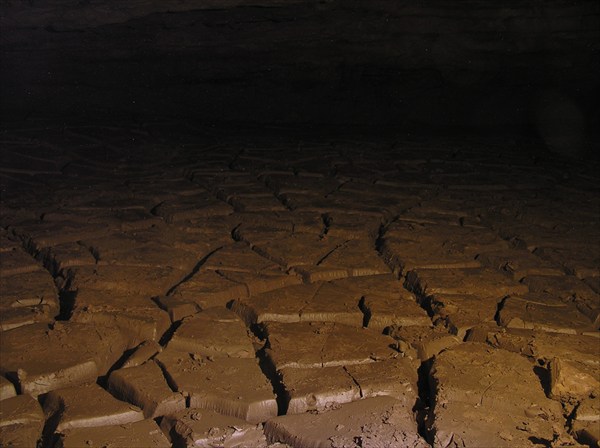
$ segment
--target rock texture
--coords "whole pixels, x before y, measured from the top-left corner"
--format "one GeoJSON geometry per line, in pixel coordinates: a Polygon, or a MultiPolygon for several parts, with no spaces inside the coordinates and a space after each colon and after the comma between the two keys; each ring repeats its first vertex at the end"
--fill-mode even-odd
{"type": "Polygon", "coordinates": [[[85,447],[311,447],[594,446],[598,440],[600,381],[598,264],[600,171],[591,161],[566,163],[561,157],[531,157],[527,139],[518,143],[471,137],[392,140],[385,136],[293,137],[290,131],[220,133],[169,121],[69,127],[30,123],[2,130],[3,163],[0,167],[0,257],[2,271],[0,305],[0,446],[85,447]]]}

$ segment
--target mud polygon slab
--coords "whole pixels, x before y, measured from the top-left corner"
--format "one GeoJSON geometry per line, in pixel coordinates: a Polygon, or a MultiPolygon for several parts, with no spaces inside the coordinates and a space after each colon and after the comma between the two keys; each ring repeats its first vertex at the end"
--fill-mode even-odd
{"type": "Polygon", "coordinates": [[[78,428],[65,431],[57,445],[62,448],[80,448],[86,446],[108,446],[116,448],[140,447],[155,448],[168,448],[172,446],[159,427],[152,419],[137,422],[117,425],[105,426],[86,428],[78,428]]]}
{"type": "Polygon", "coordinates": [[[487,343],[489,334],[492,334],[502,330],[502,326],[499,326],[497,322],[484,322],[483,324],[477,325],[469,330],[463,342],[482,342],[487,343]]]}
{"type": "Polygon", "coordinates": [[[132,266],[101,265],[103,266],[83,266],[70,268],[69,272],[73,279],[70,287],[74,290],[85,288],[129,294],[135,294],[150,297],[166,293],[170,288],[187,275],[187,272],[174,269],[170,267],[164,267],[152,268],[132,266]]]}
{"type": "Polygon", "coordinates": [[[564,333],[575,334],[584,331],[593,329],[590,320],[580,312],[573,303],[567,303],[557,300],[538,301],[533,297],[526,295],[521,297],[517,296],[511,296],[505,300],[499,314],[499,320],[500,324],[509,328],[516,328],[536,330],[560,333],[564,333]]]}
{"type": "Polygon", "coordinates": [[[437,209],[426,207],[415,207],[407,211],[399,216],[398,220],[411,224],[426,225],[435,225],[458,226],[462,223],[471,227],[481,227],[478,223],[477,219],[470,217],[467,211],[458,215],[455,213],[437,209]],[[466,218],[471,218],[468,222],[466,218]]]}
{"type": "MultiPolygon", "coordinates": [[[[226,158],[219,158],[219,162],[209,167],[203,165],[202,168],[194,170],[193,181],[212,192],[216,192],[225,185],[230,186],[240,186],[252,184],[254,180],[246,170],[225,170],[233,155],[229,154],[226,158]]],[[[215,157],[211,154],[211,159],[215,157]]]]}
{"type": "Polygon", "coordinates": [[[84,287],[77,290],[74,306],[74,312],[128,311],[136,312],[139,310],[153,310],[158,308],[156,304],[151,297],[143,294],[97,289],[86,288],[84,287]]]}
{"type": "Polygon", "coordinates": [[[14,397],[2,400],[0,407],[0,445],[4,446],[27,447],[31,447],[36,446],[38,441],[42,435],[42,430],[44,426],[44,415],[38,401],[29,395],[19,395],[14,397]]]}
{"type": "Polygon", "coordinates": [[[506,411],[499,412],[486,407],[482,408],[461,402],[451,402],[434,412],[435,423],[432,430],[431,443],[434,448],[444,448],[455,442],[458,446],[489,447],[540,447],[535,441],[553,436],[551,429],[552,423],[558,428],[564,424],[556,414],[549,415],[547,409],[534,406],[525,411],[516,408],[513,413],[506,411]],[[551,422],[546,421],[547,417],[551,422]]]}
{"type": "Polygon", "coordinates": [[[510,273],[514,280],[519,281],[525,277],[533,275],[550,276],[559,276],[564,275],[564,270],[559,267],[548,262],[525,250],[514,249],[502,251],[481,253],[477,258],[484,266],[494,269],[510,273]]]}
{"type": "Polygon", "coordinates": [[[334,408],[340,404],[355,401],[361,398],[360,389],[342,365],[337,367],[314,368],[284,368],[279,371],[285,390],[285,396],[287,404],[286,414],[299,414],[308,411],[323,411],[334,408]]]}
{"type": "Polygon", "coordinates": [[[352,277],[335,281],[335,285],[352,291],[362,296],[374,295],[389,298],[396,298],[414,300],[413,294],[406,290],[396,276],[389,273],[387,274],[352,277]]]}
{"type": "Polygon", "coordinates": [[[431,320],[424,309],[418,305],[415,298],[381,296],[374,294],[366,294],[362,300],[361,307],[367,316],[366,320],[368,328],[375,330],[382,331],[387,327],[394,325],[397,326],[431,326],[431,320]]]}
{"type": "Polygon", "coordinates": [[[265,241],[258,243],[250,242],[255,245],[254,250],[260,254],[287,269],[293,267],[309,265],[318,265],[320,261],[346,241],[340,238],[322,238],[317,235],[306,233],[294,233],[294,234],[282,236],[275,236],[265,241]]]}
{"type": "Polygon", "coordinates": [[[322,227],[322,219],[320,215],[314,214],[297,213],[289,210],[284,211],[262,212],[240,212],[233,215],[237,220],[236,226],[242,227],[246,226],[251,227],[270,227],[290,232],[293,232],[296,224],[303,226],[312,226],[316,229],[322,227]]]}
{"type": "Polygon", "coordinates": [[[244,210],[242,209],[237,209],[233,203],[233,199],[240,197],[242,198],[273,197],[272,193],[266,190],[264,186],[258,184],[252,179],[246,176],[244,176],[237,179],[217,179],[211,182],[208,189],[220,200],[233,206],[236,212],[244,210]]]}
{"type": "Polygon", "coordinates": [[[203,266],[204,269],[217,270],[221,272],[231,271],[236,272],[258,273],[275,269],[278,265],[267,259],[259,255],[250,248],[249,245],[243,242],[237,242],[225,246],[218,250],[207,259],[203,266]]]}
{"type": "Polygon", "coordinates": [[[264,185],[258,184],[254,179],[248,178],[245,182],[241,183],[236,182],[233,184],[222,184],[214,186],[213,191],[218,198],[233,205],[236,212],[241,212],[245,211],[246,200],[249,200],[248,205],[253,204],[256,199],[259,207],[258,211],[252,207],[247,212],[269,211],[270,202],[269,199],[275,199],[273,193],[267,189],[264,185]],[[264,200],[265,210],[260,210],[260,200],[264,200]]]}
{"type": "Polygon", "coordinates": [[[446,447],[451,440],[459,440],[466,446],[533,446],[531,436],[546,438],[553,436],[553,425],[564,425],[560,404],[547,398],[539,379],[534,372],[534,365],[524,357],[477,343],[465,343],[442,352],[435,358],[429,380],[434,399],[432,435],[434,447],[446,447]]]}
{"type": "Polygon", "coordinates": [[[167,200],[154,209],[155,214],[164,218],[167,223],[180,223],[206,217],[217,216],[224,216],[232,213],[233,209],[230,205],[217,199],[209,192],[191,196],[187,196],[184,200],[180,199],[175,201],[167,200]]]}
{"type": "Polygon", "coordinates": [[[186,408],[185,397],[179,393],[173,392],[167,383],[161,369],[156,363],[150,361],[139,366],[116,370],[112,372],[108,380],[108,391],[118,398],[133,404],[141,408],[146,418],[153,418],[171,413],[186,408]]]}
{"type": "Polygon", "coordinates": [[[598,354],[598,335],[579,335],[515,329],[508,329],[488,333],[487,341],[490,345],[524,355],[544,364],[547,364],[556,358],[569,363],[573,367],[579,370],[584,374],[597,378],[600,373],[600,367],[597,360],[598,354]]]}
{"type": "Polygon", "coordinates": [[[418,435],[417,426],[411,411],[400,402],[390,397],[375,397],[341,405],[339,408],[323,414],[306,413],[302,414],[281,416],[270,420],[265,424],[265,433],[269,443],[281,442],[293,447],[325,447],[340,448],[350,446],[356,446],[357,442],[365,446],[400,446],[410,448],[423,448],[430,446],[418,435]]]}
{"type": "Polygon", "coordinates": [[[257,212],[287,211],[287,207],[286,207],[270,193],[268,193],[263,195],[254,197],[242,197],[234,196],[230,197],[228,201],[233,207],[235,211],[257,212]]]}
{"type": "Polygon", "coordinates": [[[269,173],[261,176],[266,185],[278,194],[295,193],[309,193],[317,195],[321,194],[325,194],[336,189],[341,184],[335,178],[319,178],[303,176],[297,176],[292,174],[276,173],[269,173]]]}
{"type": "Polygon", "coordinates": [[[348,365],[366,363],[394,357],[399,353],[390,347],[396,342],[391,338],[369,329],[334,323],[310,322],[286,323],[270,322],[265,325],[265,331],[269,345],[266,353],[274,367],[278,370],[286,367],[309,368],[348,365]]]}
{"type": "Polygon", "coordinates": [[[234,224],[226,221],[227,217],[220,217],[219,227],[214,229],[211,226],[211,222],[207,219],[202,219],[188,225],[170,225],[167,227],[168,231],[165,243],[170,245],[175,248],[187,251],[196,254],[199,260],[219,248],[227,244],[231,244],[231,229],[237,225],[237,219],[234,224]]]}
{"type": "Polygon", "coordinates": [[[292,272],[300,276],[304,282],[311,283],[330,281],[347,278],[350,274],[347,268],[326,267],[322,266],[305,265],[292,268],[292,272]]]}
{"type": "Polygon", "coordinates": [[[37,271],[42,270],[42,266],[31,256],[22,249],[15,247],[13,250],[0,252],[0,270],[3,279],[10,276],[20,274],[24,274],[37,271]]]}
{"type": "Polygon", "coordinates": [[[263,422],[277,414],[277,405],[271,384],[264,375],[255,359],[243,358],[215,358],[189,354],[167,349],[158,355],[156,359],[165,371],[170,383],[180,392],[189,397],[189,407],[213,410],[225,415],[236,417],[254,423],[263,422]]]}
{"type": "Polygon", "coordinates": [[[289,216],[292,226],[292,231],[300,233],[310,233],[318,235],[321,235],[323,231],[323,218],[320,213],[315,213],[299,211],[289,211],[289,216]]]}
{"type": "Polygon", "coordinates": [[[504,405],[511,407],[521,402],[525,403],[532,400],[540,405],[548,402],[539,379],[534,372],[534,366],[529,360],[514,353],[498,349],[479,343],[472,343],[468,342],[448,349],[437,356],[430,372],[430,384],[435,394],[436,405],[455,401],[480,406],[485,403],[489,406],[494,405],[500,412],[504,405]],[[514,382],[515,377],[522,377],[522,381],[514,382]],[[468,376],[463,375],[466,371],[470,372],[468,376]],[[515,401],[514,396],[520,397],[515,401]]]}
{"type": "Polygon", "coordinates": [[[141,231],[163,226],[165,223],[161,218],[150,214],[149,210],[154,204],[154,202],[148,205],[146,210],[132,209],[114,210],[108,211],[100,215],[95,216],[93,222],[97,223],[104,224],[112,231],[141,231]]]}
{"type": "MultiPolygon", "coordinates": [[[[401,215],[400,220],[424,226],[416,228],[428,229],[452,226],[464,226],[481,228],[479,224],[480,220],[473,216],[473,202],[474,194],[465,192],[455,193],[453,195],[460,195],[463,200],[458,200],[449,196],[449,192],[446,190],[443,195],[436,198],[431,198],[422,202],[401,215]]],[[[439,185],[416,183],[416,187],[423,190],[429,195],[435,191],[441,189],[439,185]]],[[[480,197],[482,193],[478,193],[480,197]]]]}
{"type": "Polygon", "coordinates": [[[112,264],[117,263],[122,264],[126,260],[131,260],[131,265],[136,265],[143,262],[143,257],[139,257],[137,262],[135,251],[139,250],[140,255],[149,256],[160,256],[160,252],[164,250],[169,254],[170,239],[165,235],[168,231],[163,225],[153,230],[127,231],[119,231],[115,232],[95,238],[86,238],[78,241],[78,244],[86,248],[96,257],[98,261],[107,264],[112,264]]]}
{"type": "Polygon", "coordinates": [[[258,294],[294,285],[298,285],[303,283],[302,278],[294,273],[286,273],[280,270],[270,270],[270,271],[258,273],[246,272],[222,271],[218,272],[230,281],[244,285],[246,288],[250,297],[256,296],[258,294]]]}
{"type": "Polygon", "coordinates": [[[21,226],[15,229],[16,232],[28,247],[39,251],[46,247],[52,247],[63,243],[74,242],[88,238],[98,237],[106,234],[110,231],[107,226],[102,224],[91,224],[66,221],[42,222],[38,221],[29,225],[21,226]]]}
{"type": "Polygon", "coordinates": [[[222,415],[214,411],[195,409],[188,409],[164,417],[161,422],[161,428],[164,433],[171,436],[174,446],[181,447],[220,446],[234,448],[254,447],[259,448],[267,448],[266,439],[261,425],[252,424],[238,418],[222,415]]]}
{"type": "Polygon", "coordinates": [[[571,248],[566,249],[562,248],[548,248],[540,247],[535,250],[535,254],[559,266],[563,266],[567,273],[572,274],[581,279],[588,277],[600,277],[600,260],[598,257],[597,245],[594,249],[593,243],[591,247],[571,248]]]}
{"type": "Polygon", "coordinates": [[[202,270],[186,281],[178,285],[171,295],[173,297],[179,300],[187,300],[198,305],[202,308],[208,308],[214,306],[224,306],[233,299],[249,296],[245,285],[232,281],[215,271],[209,270],[202,270]]]}
{"type": "Polygon", "coordinates": [[[488,332],[487,342],[496,347],[549,361],[554,356],[578,362],[592,366],[596,364],[592,358],[597,355],[598,345],[598,334],[578,334],[578,335],[520,329],[501,329],[494,332],[488,332]]]}
{"type": "Polygon", "coordinates": [[[169,349],[215,357],[255,358],[255,354],[253,346],[244,323],[235,313],[224,308],[210,308],[191,317],[184,319],[169,342],[169,349]]]}
{"type": "Polygon", "coordinates": [[[549,295],[554,298],[567,302],[573,301],[579,310],[596,326],[600,325],[600,295],[595,291],[585,282],[572,275],[566,275],[561,277],[551,276],[544,277],[540,276],[531,276],[523,278],[523,283],[527,284],[532,292],[549,295]]]}
{"type": "Polygon", "coordinates": [[[181,320],[186,317],[193,316],[202,310],[202,306],[191,299],[177,295],[161,295],[156,298],[157,303],[161,308],[167,312],[172,322],[176,322],[181,320]]]}
{"type": "Polygon", "coordinates": [[[580,369],[578,364],[573,362],[555,357],[548,363],[549,379],[549,383],[548,394],[551,398],[565,402],[572,402],[584,400],[590,397],[597,397],[600,390],[600,381],[597,375],[591,374],[580,369]]]}
{"type": "Polygon", "coordinates": [[[360,389],[360,394],[362,398],[367,398],[379,396],[390,396],[404,403],[407,408],[412,409],[418,401],[417,374],[418,362],[413,361],[406,357],[397,357],[399,358],[385,360],[372,363],[364,364],[349,365],[344,367],[345,371],[349,374],[360,389]]]}
{"type": "Polygon", "coordinates": [[[332,211],[342,211],[364,216],[370,216],[383,218],[397,214],[400,210],[409,206],[408,202],[403,204],[399,201],[383,195],[373,195],[366,192],[366,188],[361,188],[359,193],[355,191],[345,191],[343,188],[327,196],[326,201],[321,202],[322,205],[329,203],[332,211]]]}
{"type": "Polygon", "coordinates": [[[406,356],[410,358],[418,359],[422,362],[426,361],[448,348],[459,344],[463,341],[456,336],[449,333],[440,327],[409,326],[407,327],[392,327],[389,332],[390,336],[397,340],[399,350],[406,356]]]}
{"type": "Polygon", "coordinates": [[[121,246],[121,241],[115,241],[111,243],[117,247],[104,249],[100,246],[95,246],[100,243],[93,240],[89,242],[91,250],[97,255],[97,264],[102,265],[128,266],[152,269],[169,268],[185,272],[191,271],[198,262],[202,255],[163,244],[159,244],[151,242],[145,243],[133,244],[133,247],[127,248],[121,246]]]}
{"type": "Polygon", "coordinates": [[[327,200],[322,198],[324,196],[308,191],[292,191],[284,193],[278,194],[278,197],[281,202],[292,211],[297,213],[316,214],[322,214],[331,211],[332,208],[327,200]]]}
{"type": "Polygon", "coordinates": [[[429,297],[427,301],[434,314],[434,319],[438,317],[444,320],[447,328],[454,334],[463,339],[467,331],[476,326],[488,322],[493,322],[500,302],[499,298],[488,297],[463,294],[440,294],[436,293],[429,297]]]}
{"type": "Polygon", "coordinates": [[[421,296],[427,296],[439,294],[446,295],[469,295],[487,298],[501,299],[510,294],[524,294],[528,292],[528,286],[516,282],[505,275],[494,270],[486,268],[478,269],[453,269],[431,270],[418,270],[409,272],[406,279],[407,286],[421,296]]]}
{"type": "Polygon", "coordinates": [[[594,292],[587,284],[577,277],[569,275],[557,276],[549,276],[531,275],[523,278],[523,283],[528,285],[530,292],[546,293],[556,297],[554,298],[569,300],[575,297],[579,299],[593,301],[600,300],[600,295],[594,292]]]}
{"type": "Polygon", "coordinates": [[[37,447],[40,441],[42,434],[42,430],[39,423],[28,423],[26,424],[20,424],[0,426],[0,443],[2,446],[13,447],[37,447]]]}
{"type": "Polygon", "coordinates": [[[37,271],[13,275],[9,276],[1,275],[2,288],[0,294],[0,306],[3,308],[13,308],[44,305],[51,307],[53,309],[58,310],[58,292],[51,275],[46,270],[37,270],[37,271]]]}
{"type": "Polygon", "coordinates": [[[326,235],[343,238],[350,240],[364,240],[370,242],[373,246],[375,241],[379,235],[379,230],[382,223],[381,219],[376,217],[368,216],[361,217],[360,215],[340,213],[329,213],[325,215],[325,220],[328,226],[326,235]]]}
{"type": "Polygon", "coordinates": [[[333,270],[345,269],[349,276],[357,276],[386,274],[391,271],[380,257],[374,246],[374,243],[365,239],[354,239],[345,242],[339,247],[324,258],[320,260],[318,266],[322,268],[335,269],[333,270]]]}
{"type": "Polygon", "coordinates": [[[360,309],[360,296],[356,291],[345,288],[334,282],[321,283],[312,297],[304,303],[299,311],[300,322],[334,322],[361,327],[364,319],[363,313],[360,309]]]}
{"type": "MultiPolygon", "coordinates": [[[[293,234],[292,227],[288,225],[282,226],[277,223],[243,224],[242,224],[234,229],[232,233],[235,240],[245,242],[250,245],[250,247],[262,256],[264,256],[270,259],[263,251],[257,249],[272,240],[281,241],[289,237],[293,234]]],[[[303,233],[301,235],[309,235],[312,233],[303,233]]],[[[279,264],[279,260],[272,260],[279,264]]]]}
{"type": "MultiPolygon", "coordinates": [[[[264,229],[269,228],[273,230],[283,231],[291,234],[294,230],[299,231],[295,224],[311,227],[318,227],[322,226],[322,219],[317,215],[297,214],[287,210],[286,211],[268,212],[261,212],[257,213],[249,212],[239,212],[234,215],[239,222],[234,226],[236,231],[232,235],[239,235],[237,231],[241,229],[264,229]]],[[[314,229],[311,233],[315,233],[314,229]]]]}
{"type": "Polygon", "coordinates": [[[127,347],[127,340],[119,331],[114,328],[70,322],[56,322],[52,324],[34,324],[7,331],[2,334],[2,344],[0,344],[1,373],[13,379],[19,386],[21,393],[27,393],[36,396],[51,390],[95,381],[98,376],[105,374],[108,370],[122,355],[127,347]]]}
{"type": "Polygon", "coordinates": [[[70,267],[77,266],[90,266],[96,264],[96,260],[88,248],[81,245],[76,242],[69,242],[46,248],[40,252],[39,257],[46,267],[55,275],[70,267]]]}
{"type": "Polygon", "coordinates": [[[445,225],[440,223],[432,224],[421,224],[402,221],[396,221],[388,227],[386,234],[394,238],[408,242],[414,242],[424,247],[435,247],[441,253],[451,254],[452,253],[459,254],[466,259],[474,259],[479,253],[508,248],[507,242],[501,239],[491,230],[481,227],[469,227],[453,225],[445,225]]]}
{"type": "Polygon", "coordinates": [[[73,313],[71,320],[77,322],[110,327],[119,329],[123,334],[129,336],[128,348],[131,348],[146,340],[158,341],[169,328],[171,324],[168,314],[157,307],[153,308],[141,309],[131,308],[128,310],[89,310],[73,313]]]}
{"type": "Polygon", "coordinates": [[[39,306],[30,306],[14,308],[10,307],[4,309],[0,308],[0,331],[5,331],[36,323],[51,323],[54,319],[58,311],[56,308],[45,305],[39,306]]]}
{"type": "Polygon", "coordinates": [[[243,298],[235,300],[231,303],[231,309],[239,315],[245,322],[247,326],[268,321],[291,322],[296,322],[300,321],[300,312],[305,305],[309,303],[322,285],[322,283],[316,283],[314,284],[304,284],[294,285],[275,290],[257,294],[249,298],[243,298]]]}
{"type": "Polygon", "coordinates": [[[497,304],[501,301],[499,298],[488,298],[480,296],[468,294],[454,294],[436,293],[423,300],[431,309],[435,315],[442,318],[446,318],[461,311],[468,314],[472,314],[477,322],[493,320],[497,308],[497,304]]]}
{"type": "Polygon", "coordinates": [[[40,433],[44,420],[44,415],[41,407],[36,399],[29,395],[19,395],[3,400],[0,409],[0,426],[28,424],[34,423],[40,425],[40,433]]]}
{"type": "Polygon", "coordinates": [[[162,346],[157,342],[153,340],[146,340],[134,348],[122,365],[121,368],[135,367],[141,365],[162,351],[162,346]]]}
{"type": "Polygon", "coordinates": [[[97,384],[90,384],[55,390],[48,393],[44,401],[43,407],[46,418],[50,419],[56,431],[61,432],[68,429],[80,427],[89,427],[115,425],[144,420],[144,416],[142,410],[128,403],[118,400],[97,384]]]}
{"type": "Polygon", "coordinates": [[[390,268],[395,272],[404,275],[411,270],[420,269],[447,269],[476,268],[481,267],[481,262],[468,257],[461,253],[456,253],[444,251],[440,248],[425,245],[420,243],[398,239],[388,235],[384,240],[382,248],[382,255],[390,268]]]}
{"type": "Polygon", "coordinates": [[[589,398],[581,401],[577,407],[574,419],[575,421],[584,422],[584,421],[591,422],[600,422],[600,397],[595,397],[593,398],[589,398]]]}

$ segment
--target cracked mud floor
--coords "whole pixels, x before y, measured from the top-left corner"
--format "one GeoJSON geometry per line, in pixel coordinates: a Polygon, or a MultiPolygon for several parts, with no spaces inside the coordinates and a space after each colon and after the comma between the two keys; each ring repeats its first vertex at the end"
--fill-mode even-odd
{"type": "Polygon", "coordinates": [[[596,166],[553,158],[524,142],[469,138],[349,138],[288,135],[282,130],[229,137],[183,125],[156,123],[144,125],[10,128],[2,132],[0,243],[0,446],[283,447],[558,447],[597,446],[600,435],[600,270],[600,214],[596,166]]]}

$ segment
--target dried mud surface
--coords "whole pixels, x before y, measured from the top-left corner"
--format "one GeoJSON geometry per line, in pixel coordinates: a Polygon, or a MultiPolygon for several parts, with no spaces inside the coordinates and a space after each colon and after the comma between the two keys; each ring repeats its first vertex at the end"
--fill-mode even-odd
{"type": "Polygon", "coordinates": [[[280,130],[266,135],[240,130],[238,137],[222,137],[218,131],[164,123],[57,128],[31,123],[2,131],[0,242],[0,445],[52,447],[110,446],[115,447],[485,447],[508,446],[553,447],[598,446],[600,435],[600,186],[595,167],[525,151],[528,142],[448,138],[298,137],[280,130]]]}

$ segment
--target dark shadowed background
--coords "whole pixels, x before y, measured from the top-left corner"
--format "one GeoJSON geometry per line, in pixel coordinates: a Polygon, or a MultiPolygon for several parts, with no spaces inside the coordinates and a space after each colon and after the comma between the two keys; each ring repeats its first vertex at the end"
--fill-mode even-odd
{"type": "Polygon", "coordinates": [[[598,127],[600,4],[597,0],[432,0],[428,1],[386,0],[307,1],[261,0],[133,0],[127,1],[3,0],[1,23],[1,110],[4,121],[36,117],[88,121],[119,118],[141,120],[173,118],[205,123],[303,124],[377,126],[389,128],[524,128],[536,131],[550,146],[590,148],[590,140],[598,127]]]}

